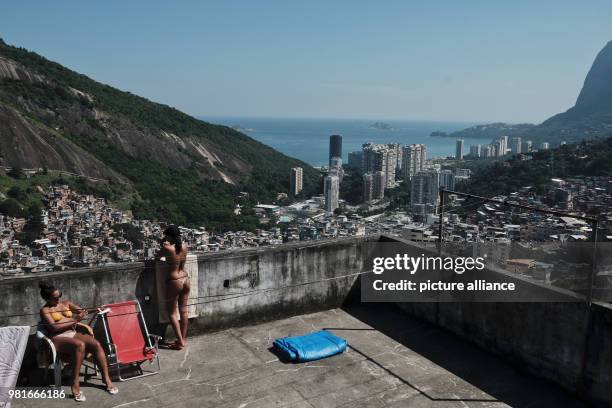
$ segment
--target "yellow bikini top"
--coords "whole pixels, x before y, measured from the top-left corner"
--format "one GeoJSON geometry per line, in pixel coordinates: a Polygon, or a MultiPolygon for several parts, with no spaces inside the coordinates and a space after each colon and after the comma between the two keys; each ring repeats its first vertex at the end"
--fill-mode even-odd
{"type": "Polygon", "coordinates": [[[61,321],[63,317],[70,318],[72,317],[72,311],[68,310],[61,311],[63,312],[57,311],[51,312],[51,316],[55,322],[61,321]]]}

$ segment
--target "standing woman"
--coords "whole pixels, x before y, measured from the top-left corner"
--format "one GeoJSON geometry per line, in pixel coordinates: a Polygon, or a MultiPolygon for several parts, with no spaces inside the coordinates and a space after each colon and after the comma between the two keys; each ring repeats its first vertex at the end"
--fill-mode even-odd
{"type": "Polygon", "coordinates": [[[167,265],[166,278],[166,302],[169,320],[177,338],[176,342],[169,346],[171,349],[180,350],[185,346],[185,342],[188,326],[188,302],[190,290],[190,283],[188,275],[184,268],[188,251],[186,245],[182,243],[180,231],[175,225],[171,225],[164,232],[160,256],[164,257],[167,265]],[[180,324],[177,316],[177,305],[180,317],[180,324]]]}
{"type": "Polygon", "coordinates": [[[81,402],[86,400],[80,389],[80,369],[85,356],[89,353],[93,354],[101,371],[102,377],[106,387],[106,391],[113,395],[119,391],[113,384],[109,374],[107,358],[101,344],[92,336],[77,331],[81,320],[86,316],[88,312],[68,300],[60,300],[63,294],[56,286],[43,282],[39,283],[41,297],[45,300],[45,304],[40,310],[41,321],[59,354],[68,355],[72,357],[73,379],[71,390],[75,400],[81,402]]]}

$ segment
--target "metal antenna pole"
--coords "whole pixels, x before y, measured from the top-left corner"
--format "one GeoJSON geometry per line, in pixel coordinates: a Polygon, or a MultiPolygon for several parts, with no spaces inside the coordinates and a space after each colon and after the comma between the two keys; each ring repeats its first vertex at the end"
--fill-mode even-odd
{"type": "Polygon", "coordinates": [[[597,250],[598,228],[598,221],[595,221],[593,225],[594,230],[592,235],[593,237],[593,251],[592,268],[591,273],[589,279],[589,288],[587,299],[587,303],[590,308],[593,300],[594,287],[595,277],[597,270],[597,266],[596,262],[597,258],[597,250]]]}
{"type": "Polygon", "coordinates": [[[438,247],[440,254],[442,251],[442,241],[443,225],[444,203],[444,194],[445,190],[441,187],[439,189],[439,209],[438,213],[439,217],[438,238],[438,243],[439,249],[438,247]]]}

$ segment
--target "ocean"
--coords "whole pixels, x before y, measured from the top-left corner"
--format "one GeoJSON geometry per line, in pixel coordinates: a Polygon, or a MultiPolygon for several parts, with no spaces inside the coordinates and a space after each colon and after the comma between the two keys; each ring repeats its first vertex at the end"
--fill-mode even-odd
{"type": "MultiPolygon", "coordinates": [[[[314,166],[328,165],[329,136],[333,134],[343,135],[343,144],[342,148],[343,162],[347,162],[348,152],[361,150],[361,145],[368,142],[383,143],[398,143],[402,145],[420,143],[427,145],[428,158],[454,156],[456,139],[451,138],[429,137],[430,133],[434,131],[450,132],[467,128],[476,124],[468,122],[449,122],[343,119],[308,119],[229,117],[201,117],[201,119],[209,122],[233,127],[289,156],[300,159],[314,166]],[[385,129],[370,127],[377,122],[387,124],[391,128],[385,129]]],[[[482,139],[465,139],[464,153],[468,154],[470,145],[488,143],[482,139]]]]}

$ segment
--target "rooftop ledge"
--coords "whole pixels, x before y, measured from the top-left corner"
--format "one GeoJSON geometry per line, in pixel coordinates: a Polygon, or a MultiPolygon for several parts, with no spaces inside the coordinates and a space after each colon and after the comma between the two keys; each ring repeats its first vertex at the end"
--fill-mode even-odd
{"type": "MultiPolygon", "coordinates": [[[[579,406],[578,397],[593,405],[609,406],[612,402],[612,311],[609,304],[587,305],[583,302],[515,303],[361,303],[358,276],[350,275],[362,271],[370,243],[393,241],[411,251],[424,250],[409,242],[386,236],[369,236],[287,244],[271,248],[246,249],[197,256],[197,297],[201,298],[226,291],[244,291],[326,280],[317,284],[292,286],[287,289],[233,299],[197,304],[193,310],[187,349],[183,352],[162,351],[162,370],[159,375],[121,384],[121,395],[113,397],[96,388],[83,387],[90,403],[105,406],[255,406],[429,406],[579,406]],[[307,333],[325,327],[348,339],[351,348],[343,355],[307,364],[281,364],[268,349],[273,338],[307,333]]],[[[140,301],[151,333],[166,334],[167,326],[159,321],[154,264],[134,263],[45,274],[64,291],[65,297],[85,307],[135,298],[140,301]]],[[[36,275],[0,280],[0,315],[28,314],[32,316],[0,318],[0,325],[34,324],[40,303],[36,275]]],[[[56,405],[65,401],[43,401],[16,402],[14,406],[56,405]]]]}

